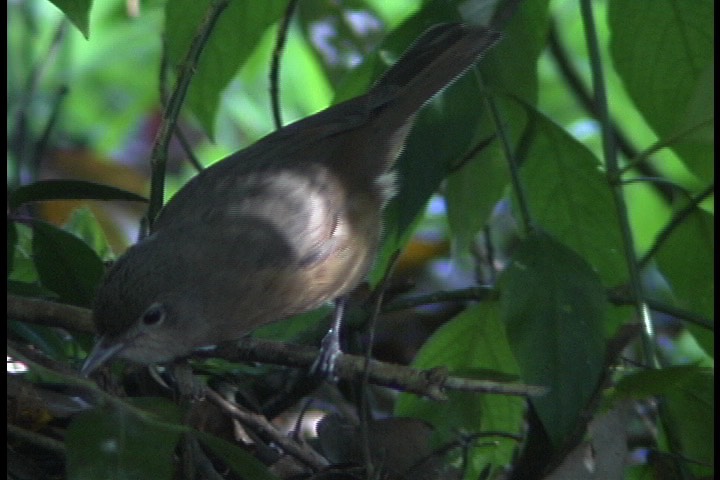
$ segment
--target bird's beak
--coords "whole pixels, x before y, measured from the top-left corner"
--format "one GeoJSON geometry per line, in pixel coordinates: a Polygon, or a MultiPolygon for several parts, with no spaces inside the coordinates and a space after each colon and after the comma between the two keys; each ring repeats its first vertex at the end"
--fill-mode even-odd
{"type": "Polygon", "coordinates": [[[122,341],[109,342],[107,337],[101,337],[99,341],[94,346],[91,352],[86,359],[80,371],[81,375],[87,377],[95,370],[118,353],[127,345],[122,341]]]}

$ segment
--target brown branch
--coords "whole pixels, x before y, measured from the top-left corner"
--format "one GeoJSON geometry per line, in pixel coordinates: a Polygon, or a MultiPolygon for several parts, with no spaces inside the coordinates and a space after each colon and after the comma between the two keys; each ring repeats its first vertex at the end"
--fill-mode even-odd
{"type": "MultiPolygon", "coordinates": [[[[365,374],[371,383],[421,395],[437,400],[445,400],[444,389],[511,395],[531,396],[544,394],[546,390],[544,387],[449,376],[445,369],[439,368],[422,371],[406,366],[381,362],[374,360],[367,361],[365,356],[342,354],[337,359],[337,377],[347,379],[362,379],[365,374]]],[[[198,358],[221,358],[232,361],[252,361],[301,368],[310,368],[319,354],[316,347],[245,338],[223,344],[214,349],[194,352],[192,356],[198,358]]],[[[8,317],[31,323],[64,328],[75,331],[93,332],[90,310],[82,308],[59,304],[43,300],[31,299],[8,294],[8,317]]]]}
{"type": "Polygon", "coordinates": [[[64,443],[46,436],[17,426],[9,423],[7,425],[7,432],[8,436],[27,442],[56,454],[64,456],[66,455],[66,449],[64,443]]]}
{"type": "Polygon", "coordinates": [[[279,431],[262,415],[250,412],[243,409],[235,403],[223,398],[220,394],[213,390],[208,388],[205,392],[206,397],[231,416],[237,419],[242,423],[251,427],[262,434],[269,437],[287,453],[298,459],[316,471],[323,469],[330,463],[306,444],[296,442],[291,438],[279,431]]]}
{"type": "Polygon", "coordinates": [[[7,312],[8,318],[38,325],[62,328],[75,332],[94,333],[95,329],[91,317],[91,313],[88,309],[44,300],[20,296],[7,293],[7,312]]]}
{"type": "MultiPolygon", "coordinates": [[[[416,394],[436,400],[446,400],[445,389],[482,393],[487,393],[522,396],[534,396],[543,395],[547,391],[546,387],[449,376],[446,369],[440,367],[428,370],[419,370],[406,366],[371,360],[367,366],[368,376],[370,383],[416,394]]],[[[229,361],[246,361],[257,362],[309,369],[317,357],[319,351],[316,347],[249,338],[245,338],[240,340],[223,344],[212,350],[195,352],[192,357],[222,358],[229,361]]],[[[336,377],[349,380],[360,379],[366,374],[366,360],[364,356],[342,354],[337,358],[336,369],[336,377]]]]}

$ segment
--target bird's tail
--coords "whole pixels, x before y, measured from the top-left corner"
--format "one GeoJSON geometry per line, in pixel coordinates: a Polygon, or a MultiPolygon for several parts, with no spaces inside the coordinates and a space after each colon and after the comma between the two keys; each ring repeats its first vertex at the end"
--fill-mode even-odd
{"type": "MultiPolygon", "coordinates": [[[[467,70],[490,48],[499,40],[500,34],[487,28],[456,23],[434,25],[420,36],[374,85],[367,94],[346,101],[286,127],[267,138],[266,143],[275,141],[283,147],[283,153],[288,157],[290,145],[297,151],[312,145],[318,147],[314,158],[321,162],[326,162],[349,186],[361,191],[371,191],[386,178],[404,145],[416,114],[426,103],[467,70]],[[278,141],[291,137],[293,142],[278,141]]],[[[386,187],[381,195],[385,199],[389,198],[392,188],[386,187]]]]}
{"type": "Polygon", "coordinates": [[[431,99],[465,72],[490,48],[500,39],[499,33],[484,27],[463,25],[458,23],[447,23],[434,26],[425,32],[412,44],[392,67],[379,79],[371,90],[370,95],[381,97],[389,96],[388,108],[382,109],[382,123],[391,129],[396,125],[402,125],[427,103],[431,99]]]}
{"type": "Polygon", "coordinates": [[[332,109],[344,108],[361,113],[358,117],[338,115],[333,116],[343,119],[345,129],[352,121],[364,124],[344,139],[352,145],[345,145],[342,161],[333,163],[333,168],[352,185],[367,189],[382,183],[381,195],[386,201],[393,193],[391,177],[385,176],[393,166],[404,145],[413,123],[416,113],[431,99],[460,76],[476,62],[480,56],[496,43],[500,37],[499,33],[483,27],[469,26],[456,23],[435,25],[419,37],[400,58],[375,84],[366,95],[337,106],[332,109]]]}

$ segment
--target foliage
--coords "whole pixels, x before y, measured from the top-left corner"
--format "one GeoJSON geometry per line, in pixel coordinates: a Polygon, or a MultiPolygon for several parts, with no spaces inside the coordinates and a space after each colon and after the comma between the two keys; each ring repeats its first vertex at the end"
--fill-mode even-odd
{"type": "MultiPolygon", "coordinates": [[[[372,417],[419,418],[432,427],[432,442],[426,455],[444,466],[426,469],[421,478],[499,478],[510,468],[509,478],[561,478],[560,470],[575,472],[573,478],[593,478],[577,455],[588,443],[598,452],[596,469],[603,469],[599,424],[631,402],[636,407],[610,435],[626,449],[625,478],[701,478],[713,477],[714,287],[714,115],[714,2],[658,0],[590,2],[412,1],[352,0],[345,2],[300,1],[293,12],[284,50],[274,50],[288,2],[233,0],[222,13],[203,46],[177,126],[190,150],[174,139],[170,145],[166,175],[149,182],[151,150],[176,80],[185,75],[187,52],[212,1],[74,2],[33,0],[8,4],[8,293],[89,308],[107,258],[125,249],[140,233],[146,198],[168,197],[194,174],[188,151],[206,165],[274,130],[267,77],[274,54],[280,59],[279,99],[285,124],[364,91],[429,25],[449,21],[496,25],[504,34],[498,46],[421,112],[397,167],[400,189],[385,211],[384,241],[368,283],[378,289],[396,252],[403,249],[393,280],[399,284],[411,277],[449,305],[454,290],[484,284],[497,294],[441,309],[438,323],[415,344],[410,329],[391,326],[394,347],[413,345],[410,357],[417,368],[443,367],[457,375],[548,386],[549,394],[531,399],[455,392],[442,404],[406,393],[394,397],[363,384],[341,385],[343,408],[370,402],[372,417]],[[448,248],[425,248],[422,235],[439,227],[448,248]],[[442,199],[441,216],[426,207],[442,199]],[[450,264],[451,274],[440,275],[436,266],[450,264]]],[[[31,464],[49,478],[170,478],[189,466],[177,460],[202,444],[220,478],[289,478],[263,434],[253,433],[239,442],[223,413],[206,402],[170,402],[167,390],[112,400],[66,373],[78,367],[90,347],[88,334],[10,318],[9,347],[14,353],[28,347],[52,360],[59,377],[48,381],[28,357],[29,372],[10,376],[38,393],[38,398],[8,391],[8,420],[17,466],[31,464]],[[11,408],[15,401],[34,413],[29,419],[11,408]],[[86,390],[79,404],[70,385],[86,390]],[[36,451],[37,437],[55,440],[36,451]],[[60,394],[73,408],[55,403],[60,394]]],[[[208,386],[231,382],[253,409],[274,420],[301,409],[306,379],[290,369],[198,360],[191,365],[208,386]]],[[[319,341],[321,311],[264,328],[258,335],[289,341],[319,341]]],[[[367,331],[370,304],[349,311],[350,328],[367,331]]],[[[121,388],[131,395],[148,382],[130,367],[121,388]]],[[[397,323],[430,317],[425,308],[410,309],[397,323]]],[[[390,454],[373,457],[376,469],[391,471],[390,454]]]]}

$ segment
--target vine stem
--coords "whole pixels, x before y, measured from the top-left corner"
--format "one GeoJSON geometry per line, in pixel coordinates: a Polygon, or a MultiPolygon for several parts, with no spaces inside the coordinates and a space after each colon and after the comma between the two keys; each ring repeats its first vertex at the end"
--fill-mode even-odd
{"type": "MultiPolygon", "coordinates": [[[[490,114],[495,126],[502,150],[508,163],[513,191],[516,197],[520,219],[520,223],[523,227],[523,231],[525,235],[529,234],[532,230],[532,222],[530,212],[520,176],[520,171],[517,156],[514,154],[506,125],[502,120],[502,114],[497,103],[491,94],[486,94],[485,98],[490,114]]],[[[477,76],[481,88],[485,91],[485,86],[481,75],[478,71],[477,76]]]]}
{"type": "Polygon", "coordinates": [[[289,24],[297,4],[298,0],[289,0],[277,35],[275,48],[272,57],[270,72],[270,98],[274,124],[276,129],[280,129],[283,126],[279,95],[279,74],[282,54],[283,54],[289,28],[289,24]]]}
{"type": "Polygon", "coordinates": [[[591,0],[581,0],[580,5],[581,13],[590,61],[594,98],[601,129],[603,154],[606,167],[606,175],[610,184],[614,201],[618,215],[624,251],[626,257],[630,279],[630,287],[633,293],[634,303],[636,314],[643,326],[642,339],[643,352],[646,363],[654,368],[659,368],[659,363],[654,349],[655,335],[649,308],[646,302],[640,275],[640,270],[635,250],[633,235],[630,224],[628,210],[623,191],[623,187],[621,182],[616,143],[614,137],[609,111],[597,33],[592,9],[591,0]]]}
{"type": "Polygon", "coordinates": [[[211,3],[201,24],[181,65],[181,70],[178,76],[175,87],[163,112],[162,121],[153,145],[151,156],[151,187],[150,200],[146,219],[147,227],[151,228],[154,221],[163,206],[165,174],[169,144],[174,130],[192,78],[196,70],[200,56],[221,13],[229,5],[229,0],[216,0],[211,3]]]}

